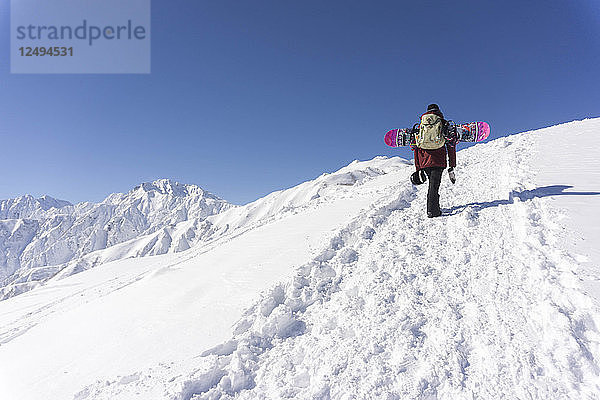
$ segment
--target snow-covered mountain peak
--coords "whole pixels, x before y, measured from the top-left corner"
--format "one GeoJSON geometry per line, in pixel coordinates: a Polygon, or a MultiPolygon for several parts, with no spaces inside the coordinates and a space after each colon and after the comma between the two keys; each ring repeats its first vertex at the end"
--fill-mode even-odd
{"type": "Polygon", "coordinates": [[[70,206],[73,204],[65,200],[62,200],[56,199],[46,194],[35,200],[40,204],[40,205],[42,209],[47,210],[51,208],[61,208],[66,206],[70,206]]]}
{"type": "Polygon", "coordinates": [[[150,182],[145,182],[135,187],[132,191],[148,193],[156,193],[181,197],[191,196],[203,198],[207,198],[217,200],[222,200],[217,196],[206,191],[197,185],[189,184],[185,184],[169,179],[160,179],[150,182]]]}
{"type": "Polygon", "coordinates": [[[134,201],[152,201],[156,197],[159,199],[169,201],[177,199],[177,201],[188,201],[192,202],[200,201],[213,203],[214,202],[230,204],[228,202],[194,184],[185,184],[169,179],[160,179],[150,182],[144,182],[136,186],[126,193],[112,193],[101,203],[113,205],[117,205],[134,201]]]}
{"type": "Polygon", "coordinates": [[[52,207],[57,209],[72,205],[70,202],[56,199],[47,195],[37,198],[31,195],[27,194],[12,199],[0,200],[0,219],[34,218],[41,212],[49,211],[52,207]]]}

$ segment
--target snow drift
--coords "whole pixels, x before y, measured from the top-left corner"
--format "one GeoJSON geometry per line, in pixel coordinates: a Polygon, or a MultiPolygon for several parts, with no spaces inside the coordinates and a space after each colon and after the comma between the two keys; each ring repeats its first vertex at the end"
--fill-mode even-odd
{"type": "Polygon", "coordinates": [[[0,397],[19,399],[64,398],[79,399],[310,399],[371,398],[375,399],[568,398],[595,398],[600,391],[599,301],[596,214],[600,199],[597,163],[583,157],[580,171],[566,165],[585,146],[592,155],[600,145],[588,138],[600,131],[600,118],[510,136],[459,151],[456,186],[443,177],[441,203],[445,216],[430,220],[424,216],[425,190],[409,184],[410,164],[397,158],[355,162],[337,172],[206,219],[224,229],[218,237],[179,253],[111,262],[46,285],[0,303],[0,397]],[[587,221],[576,216],[588,211],[587,221]]]}

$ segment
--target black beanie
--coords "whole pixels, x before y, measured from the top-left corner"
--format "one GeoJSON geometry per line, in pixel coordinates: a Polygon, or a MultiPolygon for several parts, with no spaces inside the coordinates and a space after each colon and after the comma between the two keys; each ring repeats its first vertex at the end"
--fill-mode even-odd
{"type": "Polygon", "coordinates": [[[434,111],[440,111],[439,106],[436,104],[429,104],[427,107],[427,112],[434,111]]]}

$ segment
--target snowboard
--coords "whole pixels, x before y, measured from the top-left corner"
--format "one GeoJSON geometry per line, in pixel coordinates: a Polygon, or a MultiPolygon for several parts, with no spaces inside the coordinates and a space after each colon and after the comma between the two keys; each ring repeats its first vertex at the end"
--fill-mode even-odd
{"type": "MultiPolygon", "coordinates": [[[[477,121],[463,124],[455,124],[451,123],[449,129],[449,133],[451,137],[456,138],[458,142],[480,142],[486,140],[490,133],[490,125],[486,122],[477,121]]],[[[409,146],[415,144],[415,140],[412,128],[405,128],[403,129],[393,129],[387,132],[384,137],[384,140],[387,145],[393,147],[409,146]]]]}

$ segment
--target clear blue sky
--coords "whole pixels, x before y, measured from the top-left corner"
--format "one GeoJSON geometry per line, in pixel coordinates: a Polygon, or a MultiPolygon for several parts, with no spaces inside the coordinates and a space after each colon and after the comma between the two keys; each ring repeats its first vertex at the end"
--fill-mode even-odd
{"type": "Polygon", "coordinates": [[[355,159],[368,159],[378,155],[412,157],[409,151],[385,147],[381,136],[390,128],[411,126],[429,102],[437,102],[447,116],[457,121],[486,120],[492,125],[492,138],[572,120],[600,116],[600,3],[594,0],[508,1],[264,1],[152,0],[152,73],[148,75],[10,75],[9,70],[9,1],[0,0],[0,152],[1,161],[0,200],[26,193],[37,195],[46,194],[71,201],[100,201],[110,192],[127,191],[138,183],[164,177],[198,185],[238,205],[342,167],[355,159]]]}

